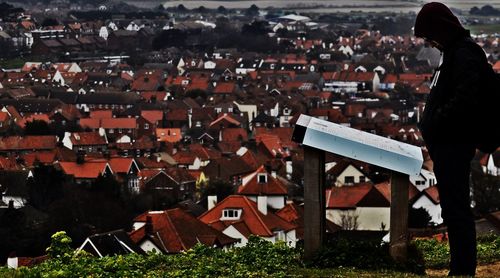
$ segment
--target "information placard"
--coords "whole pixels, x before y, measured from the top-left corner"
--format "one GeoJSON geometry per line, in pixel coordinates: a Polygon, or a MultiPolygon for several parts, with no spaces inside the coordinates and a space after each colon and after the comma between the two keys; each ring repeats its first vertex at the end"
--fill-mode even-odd
{"type": "Polygon", "coordinates": [[[315,148],[346,157],[358,160],[412,176],[419,175],[423,162],[423,158],[421,148],[416,146],[373,134],[337,124],[302,114],[297,121],[292,140],[298,143],[315,148]]]}

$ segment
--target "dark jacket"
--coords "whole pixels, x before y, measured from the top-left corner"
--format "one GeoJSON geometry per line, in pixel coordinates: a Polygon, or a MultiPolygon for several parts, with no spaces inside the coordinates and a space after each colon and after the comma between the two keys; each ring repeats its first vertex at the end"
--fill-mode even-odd
{"type": "Polygon", "coordinates": [[[478,135],[481,129],[481,122],[483,111],[481,111],[481,99],[484,95],[484,78],[489,66],[484,51],[467,34],[458,38],[443,50],[443,62],[434,74],[433,80],[438,75],[437,82],[433,83],[419,127],[428,146],[437,143],[466,143],[479,144],[478,135]]]}

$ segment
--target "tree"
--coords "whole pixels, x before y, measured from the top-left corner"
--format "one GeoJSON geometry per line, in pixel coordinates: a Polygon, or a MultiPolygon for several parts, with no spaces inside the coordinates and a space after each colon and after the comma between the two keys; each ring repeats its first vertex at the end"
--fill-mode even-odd
{"type": "Polygon", "coordinates": [[[25,126],[25,135],[48,135],[52,134],[48,123],[42,120],[34,120],[27,122],[25,126]]]}
{"type": "Polygon", "coordinates": [[[257,16],[259,13],[259,8],[254,4],[252,4],[245,12],[246,15],[249,16],[257,16]]]}
{"type": "Polygon", "coordinates": [[[69,260],[71,257],[74,251],[71,246],[72,240],[64,231],[59,231],[51,236],[51,244],[46,250],[48,254],[52,259],[56,259],[69,260]]]}
{"type": "Polygon", "coordinates": [[[340,226],[341,226],[343,230],[357,230],[359,226],[358,220],[359,216],[358,214],[357,214],[353,211],[344,211],[340,213],[340,226]]]}
{"type": "Polygon", "coordinates": [[[408,221],[408,226],[411,228],[425,228],[430,226],[431,224],[432,217],[431,217],[426,209],[422,207],[416,209],[412,207],[411,206],[409,210],[408,221]]]}
{"type": "Polygon", "coordinates": [[[235,190],[234,186],[231,184],[225,181],[218,179],[214,179],[216,180],[210,180],[207,185],[202,185],[201,188],[201,198],[199,199],[205,199],[209,196],[217,195],[217,200],[222,200],[226,198],[228,196],[234,194],[235,190]]]}
{"type": "Polygon", "coordinates": [[[473,210],[479,215],[485,215],[492,212],[500,210],[500,189],[500,177],[487,174],[483,173],[481,167],[478,162],[473,162],[472,166],[471,177],[471,185],[473,194],[472,198],[474,206],[473,210]]]}
{"type": "Polygon", "coordinates": [[[185,42],[187,37],[187,35],[184,31],[176,29],[169,29],[171,30],[166,30],[162,31],[159,35],[154,38],[152,44],[153,49],[158,50],[163,48],[172,47],[181,47],[185,46],[185,42]]]}
{"type": "Polygon", "coordinates": [[[188,10],[183,4],[179,4],[176,9],[177,9],[177,11],[181,13],[185,13],[189,11],[188,10]]]}
{"type": "Polygon", "coordinates": [[[217,10],[218,13],[226,14],[227,13],[227,9],[223,6],[222,5],[218,7],[217,10]]]}

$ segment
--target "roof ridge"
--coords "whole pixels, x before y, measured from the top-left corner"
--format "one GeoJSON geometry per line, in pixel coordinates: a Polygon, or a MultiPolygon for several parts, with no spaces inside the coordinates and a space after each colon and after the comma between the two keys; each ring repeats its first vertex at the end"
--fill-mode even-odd
{"type": "Polygon", "coordinates": [[[184,244],[184,243],[177,230],[176,227],[171,220],[167,209],[166,211],[165,209],[164,214],[166,215],[167,219],[168,222],[175,234],[177,238],[178,238],[181,245],[184,250],[188,250],[184,244]]]}
{"type": "MultiPolygon", "coordinates": [[[[261,218],[259,214],[255,209],[249,199],[245,196],[241,196],[250,208],[251,210],[256,216],[259,222],[263,225],[267,233],[271,235],[273,234],[269,229],[265,223],[261,218]]],[[[269,210],[268,213],[271,213],[269,210]]]]}

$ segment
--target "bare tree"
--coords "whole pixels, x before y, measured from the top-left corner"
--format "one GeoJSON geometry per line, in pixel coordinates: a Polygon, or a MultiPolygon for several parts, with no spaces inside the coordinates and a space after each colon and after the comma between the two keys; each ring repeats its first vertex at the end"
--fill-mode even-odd
{"type": "Polygon", "coordinates": [[[343,230],[357,230],[359,226],[358,220],[359,216],[355,211],[344,211],[340,213],[340,226],[341,226],[343,230]]]}

